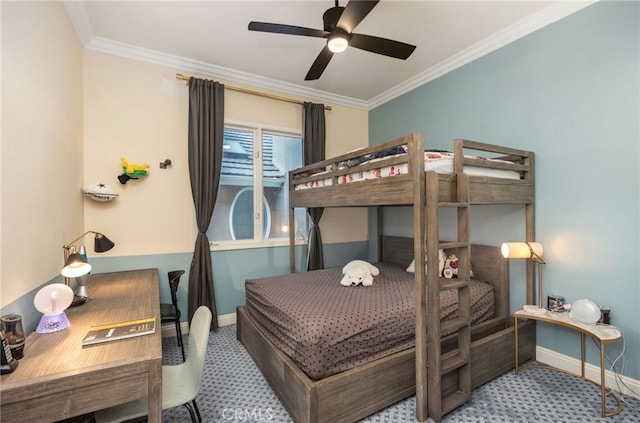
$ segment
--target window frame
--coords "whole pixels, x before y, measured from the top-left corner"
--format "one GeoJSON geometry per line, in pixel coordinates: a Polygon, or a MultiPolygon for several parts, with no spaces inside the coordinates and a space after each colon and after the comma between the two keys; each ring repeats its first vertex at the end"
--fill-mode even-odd
{"type": "MultiPolygon", "coordinates": [[[[254,238],[250,240],[233,240],[215,241],[209,240],[210,251],[220,251],[261,248],[289,246],[289,235],[279,238],[263,238],[263,227],[264,217],[262,211],[264,207],[263,160],[263,147],[262,142],[264,133],[285,137],[298,138],[302,141],[302,130],[280,127],[263,123],[251,122],[225,118],[224,129],[236,129],[242,131],[253,132],[253,177],[254,231],[254,238]],[[256,207],[260,211],[258,220],[255,211],[256,207]]],[[[295,245],[306,245],[308,241],[306,236],[295,239],[295,245]]],[[[308,229],[309,219],[305,212],[308,229]]],[[[287,204],[287,217],[290,210],[287,204]]]]}

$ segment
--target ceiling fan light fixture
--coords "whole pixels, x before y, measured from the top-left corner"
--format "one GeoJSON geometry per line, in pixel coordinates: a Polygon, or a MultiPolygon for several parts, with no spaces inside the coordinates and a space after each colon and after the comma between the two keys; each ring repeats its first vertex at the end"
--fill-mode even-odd
{"type": "Polygon", "coordinates": [[[334,53],[340,53],[346,50],[346,48],[349,46],[347,37],[344,34],[338,33],[337,34],[333,34],[329,36],[328,40],[327,45],[330,51],[334,53]]]}
{"type": "Polygon", "coordinates": [[[405,60],[412,54],[416,47],[405,43],[375,36],[353,33],[354,30],[379,2],[379,0],[351,0],[343,7],[335,0],[335,6],[326,10],[323,15],[323,30],[283,24],[251,21],[248,26],[248,30],[291,35],[312,37],[325,39],[326,43],[314,61],[305,77],[305,81],[316,80],[320,78],[334,54],[342,52],[350,47],[389,57],[405,60]]]}

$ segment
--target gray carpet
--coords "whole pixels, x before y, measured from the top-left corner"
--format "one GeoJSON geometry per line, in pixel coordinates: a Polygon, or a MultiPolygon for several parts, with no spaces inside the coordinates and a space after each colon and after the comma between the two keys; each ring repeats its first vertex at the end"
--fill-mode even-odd
{"type": "MultiPolygon", "coordinates": [[[[624,410],[617,416],[605,418],[600,417],[600,390],[595,385],[563,373],[546,370],[531,369],[517,376],[511,371],[473,391],[472,401],[445,416],[442,422],[486,423],[491,422],[547,422],[551,423],[566,422],[640,422],[640,399],[624,396],[624,410]]],[[[210,335],[203,384],[197,401],[204,423],[238,422],[249,423],[265,422],[288,423],[293,421],[264,378],[235,336],[236,326],[220,327],[210,335]]],[[[362,420],[367,423],[415,422],[415,395],[362,420]]],[[[163,339],[164,364],[176,364],[181,362],[180,350],[175,337],[163,339]]],[[[186,423],[191,422],[186,407],[163,411],[163,423],[173,422],[186,423]]],[[[608,399],[609,409],[613,409],[616,403],[608,399]]],[[[187,341],[188,335],[183,337],[187,341]]]]}

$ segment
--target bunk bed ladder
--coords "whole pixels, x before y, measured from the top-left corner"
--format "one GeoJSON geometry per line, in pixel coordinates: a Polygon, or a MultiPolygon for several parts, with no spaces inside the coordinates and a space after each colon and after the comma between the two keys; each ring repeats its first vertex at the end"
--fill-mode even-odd
{"type": "Polygon", "coordinates": [[[458,257],[458,278],[452,278],[443,283],[439,281],[437,272],[427,272],[427,341],[427,385],[430,391],[427,397],[428,415],[438,422],[447,413],[469,401],[471,397],[471,336],[470,287],[469,283],[470,267],[470,223],[469,183],[468,176],[461,173],[457,174],[455,199],[451,202],[441,202],[438,187],[438,175],[432,172],[427,172],[426,182],[427,224],[430,236],[427,242],[427,252],[434,251],[427,259],[427,263],[437,263],[437,249],[454,250],[458,257]],[[457,212],[457,240],[446,242],[439,241],[439,237],[431,236],[438,233],[438,228],[433,228],[429,222],[438,222],[437,215],[441,208],[455,208],[457,212]],[[440,291],[456,289],[458,297],[458,317],[452,320],[441,322],[439,313],[430,313],[429,310],[440,310],[440,291]],[[456,348],[443,354],[441,346],[441,336],[453,332],[457,342],[456,348]]]}

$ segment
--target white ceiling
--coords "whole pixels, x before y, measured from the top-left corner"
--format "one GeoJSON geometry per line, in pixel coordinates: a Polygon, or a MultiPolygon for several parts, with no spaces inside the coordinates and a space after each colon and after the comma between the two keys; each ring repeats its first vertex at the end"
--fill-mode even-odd
{"type": "MultiPolygon", "coordinates": [[[[352,48],[334,56],[318,81],[303,81],[306,73],[325,43],[325,39],[250,31],[246,28],[251,20],[323,29],[322,15],[326,9],[334,6],[334,0],[258,1],[229,0],[181,1],[66,1],[65,5],[84,48],[172,66],[186,74],[193,73],[232,82],[365,109],[372,108],[589,5],[594,1],[447,0],[443,1],[419,0],[382,0],[356,28],[354,32],[378,36],[416,45],[416,51],[406,60],[395,59],[352,48]]],[[[341,0],[339,5],[346,6],[346,0],[341,0]]]]}

